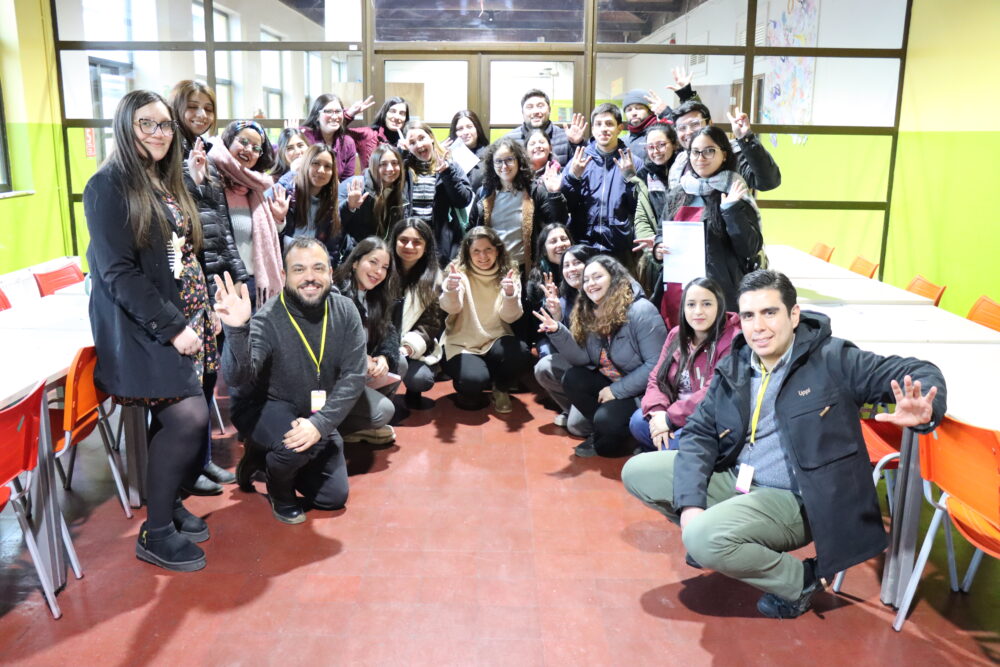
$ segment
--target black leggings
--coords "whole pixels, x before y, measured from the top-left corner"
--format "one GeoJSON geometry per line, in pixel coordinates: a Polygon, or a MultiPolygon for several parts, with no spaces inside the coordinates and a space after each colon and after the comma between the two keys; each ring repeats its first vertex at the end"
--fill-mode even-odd
{"type": "Polygon", "coordinates": [[[593,424],[593,444],[598,454],[610,457],[631,454],[633,448],[628,427],[630,417],[638,405],[636,398],[616,399],[602,403],[598,403],[598,394],[605,387],[611,384],[610,380],[598,371],[575,365],[567,370],[562,381],[564,390],[572,405],[593,424]]]}
{"type": "Polygon", "coordinates": [[[530,359],[530,353],[526,344],[513,336],[503,336],[495,341],[489,350],[481,355],[466,353],[461,353],[447,359],[444,363],[445,371],[452,377],[455,390],[460,395],[474,397],[491,388],[495,384],[499,390],[507,391],[515,385],[519,377],[526,369],[530,359]]]}
{"type": "Polygon", "coordinates": [[[147,475],[147,527],[151,529],[161,528],[171,523],[175,500],[181,485],[191,480],[194,472],[200,464],[208,422],[208,407],[203,395],[184,398],[175,403],[151,408],[152,420],[148,450],[147,475]]]}

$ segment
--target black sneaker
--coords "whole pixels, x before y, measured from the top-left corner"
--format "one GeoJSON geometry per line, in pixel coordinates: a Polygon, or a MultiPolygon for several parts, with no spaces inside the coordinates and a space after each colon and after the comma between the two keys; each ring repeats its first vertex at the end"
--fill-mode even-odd
{"type": "Polygon", "coordinates": [[[779,619],[796,618],[810,609],[812,596],[824,587],[815,575],[815,558],[809,558],[804,561],[803,565],[807,570],[803,579],[811,580],[804,588],[799,597],[794,600],[789,600],[770,593],[763,595],[759,600],[757,606],[759,612],[766,617],[779,619]]]}
{"type": "Polygon", "coordinates": [[[233,484],[237,481],[234,474],[211,461],[209,462],[202,471],[205,476],[218,484],[225,485],[233,484]]]}
{"type": "Polygon", "coordinates": [[[181,490],[188,495],[203,496],[208,496],[221,495],[223,491],[222,486],[211,480],[203,474],[199,474],[194,484],[181,486],[181,490]]]}
{"type": "Polygon", "coordinates": [[[685,563],[689,566],[696,569],[703,569],[703,566],[699,563],[687,552],[685,555],[685,563]]]}
{"type": "Polygon", "coordinates": [[[180,498],[176,498],[173,513],[173,524],[178,533],[195,543],[200,543],[208,540],[210,536],[208,526],[206,522],[186,509],[183,504],[180,498]]]}
{"type": "Polygon", "coordinates": [[[265,455],[261,448],[247,441],[244,446],[244,453],[236,467],[235,480],[240,490],[249,493],[254,492],[253,479],[255,474],[259,472],[264,472],[266,468],[266,460],[265,455]]]}
{"type": "Polygon", "coordinates": [[[202,549],[178,532],[173,524],[157,529],[148,529],[145,521],[140,529],[136,547],[136,557],[141,560],[171,571],[184,572],[196,571],[205,567],[206,563],[205,555],[202,549]]]}
{"type": "Polygon", "coordinates": [[[574,452],[577,457],[586,458],[592,457],[598,455],[594,446],[594,440],[593,436],[589,436],[588,438],[574,448],[574,452]]]}
{"type": "Polygon", "coordinates": [[[298,503],[286,503],[276,500],[272,497],[269,497],[273,515],[278,520],[283,523],[292,525],[302,523],[306,521],[306,517],[304,512],[298,503]]]}

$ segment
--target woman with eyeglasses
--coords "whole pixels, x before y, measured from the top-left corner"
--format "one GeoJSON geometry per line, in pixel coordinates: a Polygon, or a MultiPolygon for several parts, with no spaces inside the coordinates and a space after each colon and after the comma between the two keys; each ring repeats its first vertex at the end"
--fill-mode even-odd
{"type": "MultiPolygon", "coordinates": [[[[668,120],[649,124],[645,132],[644,152],[646,156],[642,166],[629,180],[635,185],[637,203],[634,221],[636,242],[634,250],[641,253],[637,268],[637,279],[648,296],[662,293],[662,257],[663,253],[662,238],[657,241],[668,194],[668,173],[679,149],[676,133],[668,120]]],[[[660,302],[654,297],[650,297],[656,303],[660,302]]]]}
{"type": "MultiPolygon", "coordinates": [[[[738,172],[738,162],[726,134],[718,127],[710,126],[697,131],[691,140],[688,156],[689,161],[681,177],[679,186],[669,193],[664,213],[664,220],[693,220],[704,222],[706,276],[719,284],[728,304],[737,304],[737,286],[757,257],[763,246],[759,212],[745,182],[738,172]]],[[[671,327],[679,325],[682,286],[678,283],[667,283],[664,288],[661,312],[671,327]]],[[[669,238],[661,240],[669,252],[669,238]]],[[[664,262],[671,261],[667,254],[664,262]]]]}
{"type": "Polygon", "coordinates": [[[299,128],[284,128],[280,134],[275,149],[275,159],[274,164],[268,173],[272,176],[273,180],[277,182],[286,174],[292,171],[292,164],[304,156],[309,147],[309,145],[299,128]]]}
{"type": "Polygon", "coordinates": [[[210,537],[206,523],[186,510],[179,498],[180,486],[195,475],[208,426],[208,408],[201,383],[204,373],[218,370],[218,356],[205,277],[197,256],[203,240],[198,210],[183,182],[183,148],[175,119],[164,98],[153,92],[141,90],[127,93],[118,104],[113,121],[114,148],[106,161],[86,185],[83,200],[90,240],[87,257],[91,272],[90,320],[98,359],[94,374],[95,385],[123,405],[148,407],[151,414],[146,479],[147,519],[140,528],[135,554],[139,559],[173,571],[194,571],[205,567],[205,553],[195,544],[210,537]]]}
{"type": "Polygon", "coordinates": [[[348,133],[342,100],[335,94],[327,93],[319,96],[314,100],[308,116],[303,126],[299,128],[307,143],[311,145],[321,143],[332,148],[337,158],[336,162],[337,174],[347,177],[354,174],[357,156],[357,146],[354,138],[348,133]]]}

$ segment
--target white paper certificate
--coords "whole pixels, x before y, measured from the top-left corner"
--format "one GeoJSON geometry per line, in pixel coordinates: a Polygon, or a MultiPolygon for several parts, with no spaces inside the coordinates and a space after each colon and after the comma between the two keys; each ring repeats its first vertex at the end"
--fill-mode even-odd
{"type": "Polygon", "coordinates": [[[461,140],[456,138],[450,148],[451,158],[463,171],[467,175],[475,166],[479,164],[480,160],[461,140]]]}
{"type": "Polygon", "coordinates": [[[705,238],[704,221],[663,221],[662,226],[662,237],[667,249],[663,261],[663,282],[685,284],[694,278],[706,276],[705,238]]]}

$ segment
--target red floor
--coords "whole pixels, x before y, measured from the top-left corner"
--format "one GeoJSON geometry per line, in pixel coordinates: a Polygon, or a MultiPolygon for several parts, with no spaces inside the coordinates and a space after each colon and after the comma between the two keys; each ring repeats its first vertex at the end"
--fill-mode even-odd
{"type": "MultiPolygon", "coordinates": [[[[755,610],[759,592],[718,575],[686,567],[677,529],[627,495],[618,478],[625,459],[577,459],[570,454],[576,441],[551,424],[552,414],[530,393],[517,394],[512,415],[458,411],[447,396],[451,383],[438,383],[434,410],[414,413],[398,427],[398,446],[349,448],[351,495],[346,512],[311,512],[307,523],[289,527],[273,520],[264,496],[228,487],[222,497],[189,499],[188,508],[206,516],[212,530],[206,570],[192,574],[171,574],[135,560],[134,544],[142,513],[129,522],[120,510],[98,447],[85,446],[66,506],[85,577],[71,580],[58,598],[64,614],[58,622],[51,618],[9,509],[0,519],[0,664],[63,665],[633,665],[912,664],[988,664],[1000,658],[1000,613],[997,563],[986,559],[971,594],[951,594],[942,571],[944,547],[936,548],[903,633],[891,630],[892,612],[878,602],[880,559],[852,569],[842,596],[819,593],[813,611],[794,621],[764,620],[755,610]]],[[[231,436],[216,442],[216,461],[232,467],[242,450],[231,436]]],[[[956,538],[960,568],[967,564],[972,548],[956,538]]]]}

